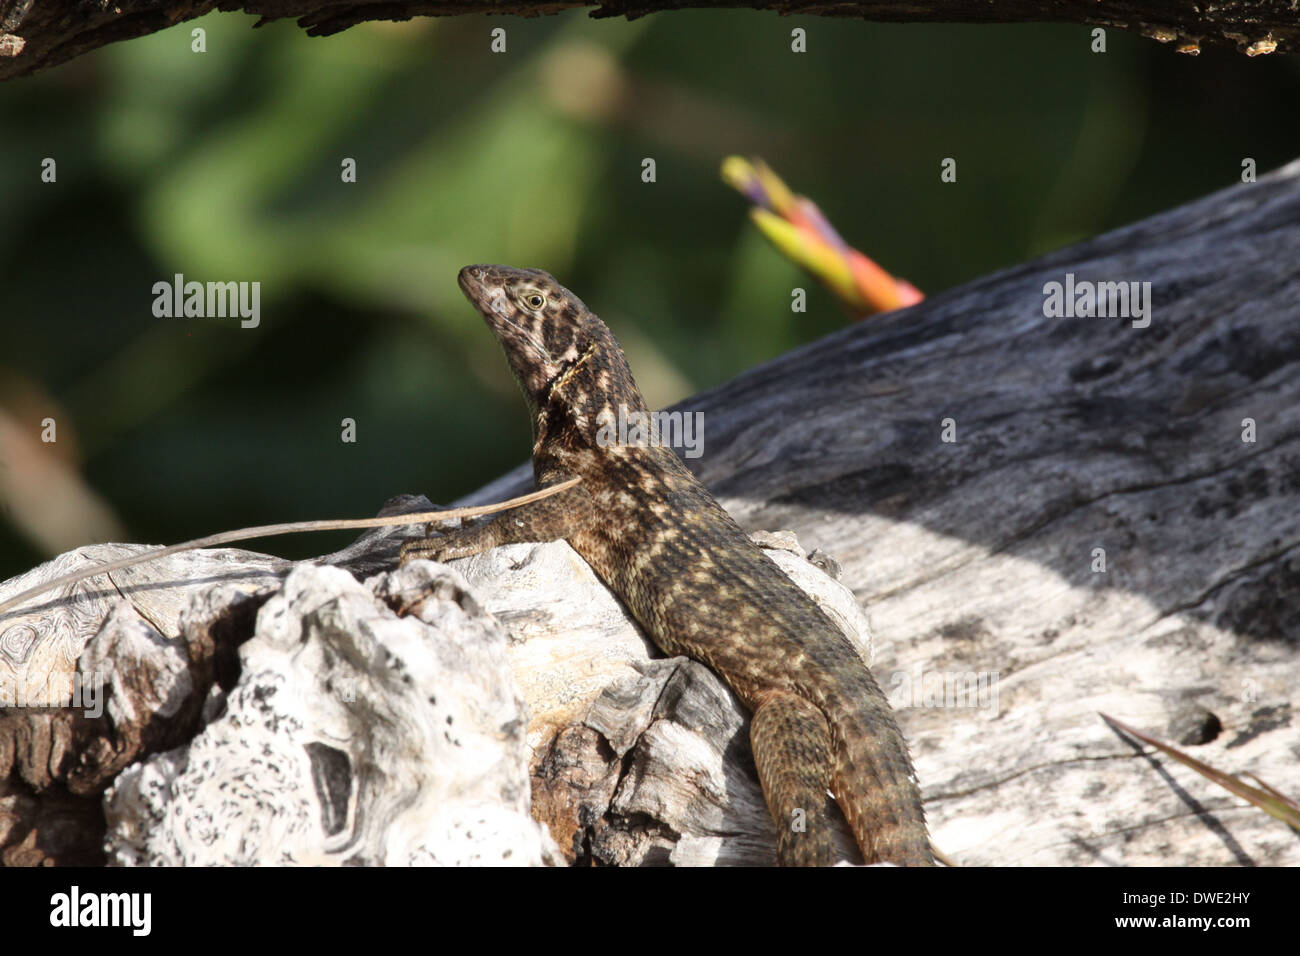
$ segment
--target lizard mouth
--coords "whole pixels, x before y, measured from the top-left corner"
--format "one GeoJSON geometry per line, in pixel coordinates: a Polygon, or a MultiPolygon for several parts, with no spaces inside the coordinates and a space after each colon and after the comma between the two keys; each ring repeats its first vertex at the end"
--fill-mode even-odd
{"type": "Polygon", "coordinates": [[[459,272],[458,277],[458,281],[462,289],[466,289],[467,283],[480,283],[482,274],[484,267],[480,265],[471,265],[462,268],[459,272]]]}
{"type": "Polygon", "coordinates": [[[544,381],[532,368],[525,369],[516,366],[516,358],[529,351],[534,357],[526,364],[542,369],[556,369],[558,364],[538,336],[517,321],[518,315],[506,291],[506,282],[499,277],[503,272],[509,274],[517,271],[494,266],[477,265],[461,268],[458,277],[458,283],[464,295],[481,314],[503,346],[521,382],[529,379],[527,387],[536,392],[549,392],[550,387],[565,370],[561,368],[544,381]]]}
{"type": "Polygon", "coordinates": [[[484,273],[487,267],[481,266],[466,266],[459,271],[458,278],[458,284],[465,296],[477,305],[486,298],[487,289],[484,280],[484,273]]]}

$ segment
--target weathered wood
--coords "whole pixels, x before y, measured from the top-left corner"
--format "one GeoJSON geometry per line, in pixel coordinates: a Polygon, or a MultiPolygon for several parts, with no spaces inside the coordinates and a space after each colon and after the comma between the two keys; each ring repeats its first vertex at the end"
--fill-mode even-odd
{"type": "Polygon", "coordinates": [[[69,0],[0,0],[0,80],[37,72],[113,42],[150,34],[216,10],[241,10],[267,21],[292,17],[310,35],[331,35],[365,21],[473,14],[540,16],[588,6],[596,17],[626,16],[630,19],[660,11],[691,8],[749,8],[789,14],[847,17],[888,22],[1064,22],[1132,30],[1186,52],[1197,52],[1200,46],[1233,46],[1249,55],[1294,52],[1300,39],[1300,13],[1289,0],[1230,0],[1204,5],[1172,0],[1000,0],[995,5],[982,0],[854,0],[845,3],[822,0],[340,0],[132,0],[111,4],[87,4],[69,0]]]}
{"type": "MultiPolygon", "coordinates": [[[[0,821],[0,859],[11,864],[108,862],[118,864],[542,863],[591,859],[604,863],[697,862],[772,863],[776,838],[748,756],[747,721],[732,695],[709,670],[683,659],[661,660],[582,560],[560,543],[506,548],[461,563],[477,584],[472,595],[459,571],[425,562],[357,581],[343,570],[301,563],[280,586],[261,556],[225,550],[192,552],[135,568],[133,584],[79,593],[5,622],[0,641],[20,633],[22,653],[0,663],[0,698],[13,697],[16,687],[70,686],[74,675],[106,692],[75,705],[0,710],[0,821]],[[182,613],[155,613],[187,594],[190,603],[182,613]],[[528,817],[532,814],[563,842],[560,848],[528,817]],[[67,606],[78,611],[78,627],[64,627],[67,606]],[[66,825],[70,792],[76,824],[66,825]]],[[[779,550],[771,553],[856,640],[870,630],[852,595],[799,555],[779,550]]],[[[397,537],[375,533],[330,558],[358,574],[371,563],[392,567],[397,537]]],[[[82,549],[82,557],[110,559],[124,549],[113,545],[82,549]]],[[[60,560],[38,569],[52,578],[68,563],[60,560]]],[[[29,575],[4,585],[0,595],[27,585],[29,575]]],[[[858,859],[846,829],[841,852],[858,859]]]]}
{"type": "MultiPolygon", "coordinates": [[[[505,636],[496,621],[477,609],[456,572],[429,564],[409,566],[361,584],[340,568],[298,566],[258,610],[250,636],[239,648],[241,674],[232,688],[209,697],[206,726],[187,746],[155,755],[121,773],[105,797],[108,861],[117,864],[185,864],[404,865],[435,864],[537,865],[560,857],[545,832],[530,817],[523,706],[505,656],[505,636]]],[[[191,605],[189,621],[224,616],[229,596],[215,588],[191,605]]]]}
{"type": "MultiPolygon", "coordinates": [[[[1145,757],[1104,726],[1098,711],[1183,743],[1202,760],[1300,794],[1293,716],[1300,656],[1300,162],[1278,173],[845,330],[682,404],[705,415],[705,457],[689,461],[745,526],[788,529],[839,559],[856,605],[821,574],[811,574],[852,630],[866,632],[855,606],[869,607],[876,632],[872,667],[893,698],[912,746],[936,845],[961,864],[1297,864],[1300,847],[1287,828],[1168,759],[1145,757]],[[1081,280],[1152,282],[1150,327],[1119,319],[1045,317],[1043,286],[1069,273],[1081,280]],[[941,687],[983,681],[984,699],[946,701],[941,687]],[[956,442],[941,441],[944,418],[953,418],[956,442]],[[1257,440],[1243,442],[1243,419],[1253,419],[1257,440]]],[[[773,835],[748,761],[744,711],[705,668],[657,658],[583,563],[564,544],[502,548],[438,572],[425,563],[360,584],[311,570],[284,597],[273,558],[218,552],[107,592],[96,586],[0,621],[0,691],[19,671],[65,687],[77,659],[113,673],[104,719],[22,711],[0,714],[0,852],[6,862],[84,861],[106,831],[112,861],[200,859],[182,821],[205,807],[215,784],[265,732],[282,758],[259,791],[285,800],[224,818],[218,861],[249,861],[236,836],[244,824],[274,829],[295,860],[484,861],[515,839],[520,863],[558,858],[546,839],[523,824],[526,754],[533,816],[547,825],[565,858],[615,863],[768,861],[773,835]],[[412,778],[459,810],[493,804],[494,842],[471,848],[432,837],[437,806],[402,818],[393,809],[412,778]],[[457,700],[456,724],[497,729],[504,742],[461,748],[459,763],[430,735],[426,698],[457,700]],[[355,814],[352,794],[366,794],[404,839],[381,848],[373,828],[337,845],[355,814]],[[316,689],[271,715],[263,704],[272,688],[316,689]],[[354,703],[320,691],[321,681],[361,682],[354,703]],[[176,616],[172,588],[189,589],[190,612],[176,616]],[[465,632],[480,657],[457,659],[465,632]],[[420,693],[410,694],[396,673],[414,674],[420,693]],[[107,818],[95,801],[111,783],[107,818]]],[[[387,530],[329,558],[363,577],[391,566],[399,537],[387,530]]],[[[464,502],[499,501],[529,484],[517,471],[464,502]]],[[[813,571],[797,554],[777,553],[793,575],[813,571]]],[[[0,585],[0,598],[29,584],[25,577],[0,585]]]]}

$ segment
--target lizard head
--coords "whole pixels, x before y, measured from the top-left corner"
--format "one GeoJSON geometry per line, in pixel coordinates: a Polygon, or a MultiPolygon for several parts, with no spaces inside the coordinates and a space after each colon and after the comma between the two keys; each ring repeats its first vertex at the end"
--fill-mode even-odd
{"type": "Polygon", "coordinates": [[[640,407],[642,403],[620,348],[602,321],[587,309],[583,302],[545,271],[492,265],[473,265],[461,269],[458,282],[464,294],[482,315],[502,345],[513,373],[534,411],[561,403],[585,421],[611,399],[640,407]]]}

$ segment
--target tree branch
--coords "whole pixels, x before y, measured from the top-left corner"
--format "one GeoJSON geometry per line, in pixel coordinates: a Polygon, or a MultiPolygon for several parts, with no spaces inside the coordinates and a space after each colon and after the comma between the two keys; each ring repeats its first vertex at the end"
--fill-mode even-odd
{"type": "Polygon", "coordinates": [[[593,17],[625,16],[630,19],[665,10],[692,8],[750,8],[792,14],[857,18],[885,22],[1064,22],[1134,30],[1191,54],[1202,46],[1232,46],[1249,55],[1300,49],[1300,11],[1288,0],[1229,0],[1208,6],[1175,0],[953,0],[857,0],[851,3],[822,0],[606,0],[594,3],[577,0],[229,0],[127,0],[111,4],[88,4],[70,0],[0,0],[0,80],[38,72],[113,42],[150,34],[215,10],[241,10],[269,21],[293,17],[310,36],[332,35],[364,20],[407,20],[417,16],[448,16],[472,13],[532,16],[545,15],[576,7],[591,7],[593,17]]]}

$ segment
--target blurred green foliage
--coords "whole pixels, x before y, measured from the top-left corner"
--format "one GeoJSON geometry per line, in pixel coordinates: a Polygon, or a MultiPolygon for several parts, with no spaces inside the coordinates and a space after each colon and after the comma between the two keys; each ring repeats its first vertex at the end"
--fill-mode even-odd
{"type": "MultiPolygon", "coordinates": [[[[223,13],[108,48],[45,73],[0,85],[0,280],[3,284],[0,400],[20,393],[32,435],[51,412],[87,483],[110,503],[134,541],[166,542],[252,523],[373,513],[388,495],[417,491],[447,502],[527,457],[529,423],[493,340],[455,286],[458,267],[480,260],[546,268],[586,300],[620,335],[651,403],[665,405],[840,326],[844,314],[754,233],[743,200],[719,182],[718,163],[731,152],[764,157],[794,189],[815,199],[851,243],[929,294],[1237,182],[1243,157],[1255,157],[1261,173],[1300,154],[1298,61],[1211,51],[1195,58],[1115,30],[1098,56],[1085,27],[898,26],[731,11],[660,14],[630,23],[569,14],[532,20],[474,17],[367,25],[315,40],[287,21],[252,30],[253,18],[223,13]],[[262,326],[243,331],[231,320],[153,318],[151,285],[180,272],[188,279],[260,281],[262,326]],[[789,312],[791,286],[811,286],[808,314],[789,312]],[[956,157],[959,182],[941,184],[939,162],[956,157]],[[808,53],[790,53],[792,27],[808,30],[808,53]],[[489,52],[490,29],[507,29],[507,53],[489,52]],[[40,183],[42,158],[57,159],[58,183],[40,183]],[[344,417],[358,421],[358,444],[339,442],[344,417]],[[339,181],[343,158],[357,160],[358,183],[339,181]],[[207,30],[205,54],[190,52],[193,26],[207,30]],[[657,183],[641,182],[642,158],[656,159],[657,183]]],[[[48,557],[11,525],[0,523],[0,579],[48,557]]],[[[314,537],[268,543],[276,553],[306,556],[343,543],[314,537]]]]}

